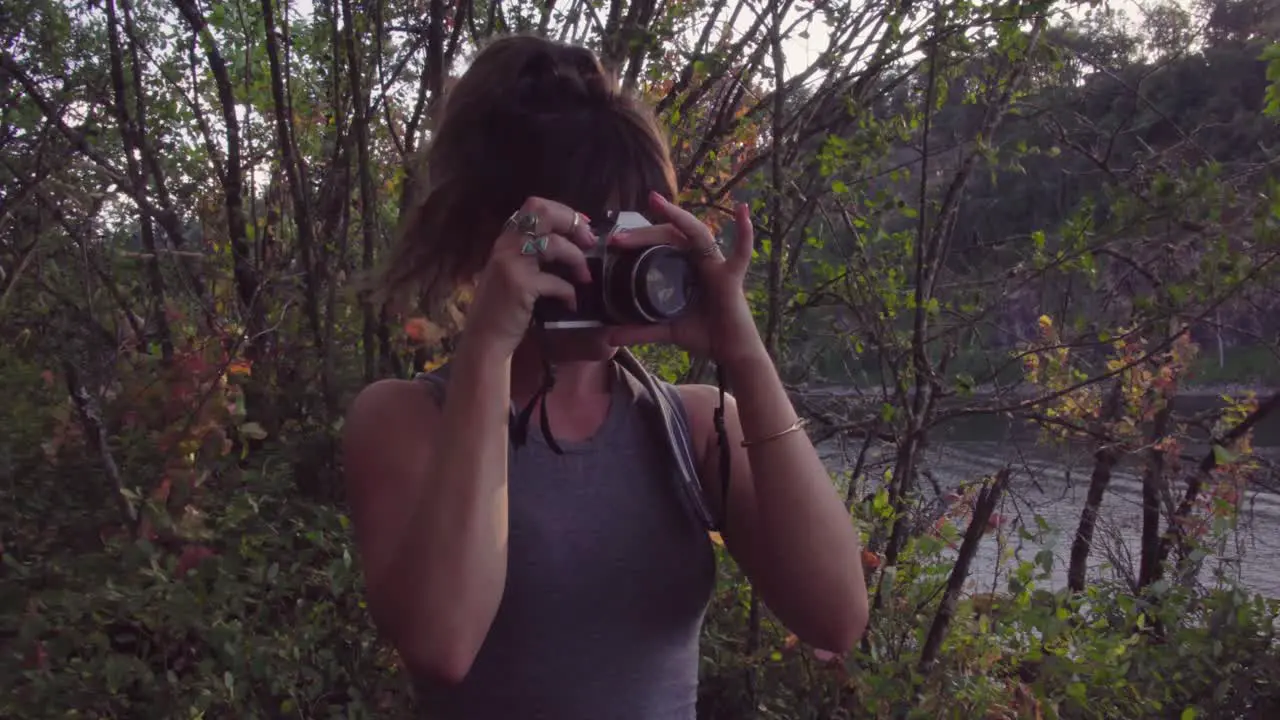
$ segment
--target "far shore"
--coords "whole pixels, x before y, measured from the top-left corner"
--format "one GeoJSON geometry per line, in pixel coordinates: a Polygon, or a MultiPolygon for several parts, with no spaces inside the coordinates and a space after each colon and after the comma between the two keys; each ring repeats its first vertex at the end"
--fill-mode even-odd
{"type": "MultiPolygon", "coordinates": [[[[1217,384],[1191,385],[1178,390],[1178,397],[1198,399],[1219,398],[1223,396],[1240,397],[1252,392],[1260,398],[1280,392],[1280,387],[1259,384],[1241,383],[1221,383],[1217,384]]],[[[874,397],[881,396],[880,386],[830,385],[800,385],[790,386],[791,391],[800,395],[821,396],[853,396],[864,395],[874,397]]],[[[1046,390],[1024,383],[1017,386],[1002,389],[990,384],[975,387],[969,397],[984,398],[1003,394],[1026,398],[1044,394],[1046,390]]]]}

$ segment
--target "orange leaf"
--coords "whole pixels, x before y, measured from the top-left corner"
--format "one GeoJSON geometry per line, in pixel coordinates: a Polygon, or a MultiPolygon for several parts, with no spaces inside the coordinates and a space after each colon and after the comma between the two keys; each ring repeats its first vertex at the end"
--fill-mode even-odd
{"type": "Polygon", "coordinates": [[[878,554],[864,548],[861,553],[861,561],[865,570],[877,570],[881,565],[881,560],[878,554]]]}
{"type": "Polygon", "coordinates": [[[417,317],[409,319],[405,324],[404,330],[410,341],[415,343],[433,345],[439,343],[444,337],[443,329],[425,318],[417,317]]]}

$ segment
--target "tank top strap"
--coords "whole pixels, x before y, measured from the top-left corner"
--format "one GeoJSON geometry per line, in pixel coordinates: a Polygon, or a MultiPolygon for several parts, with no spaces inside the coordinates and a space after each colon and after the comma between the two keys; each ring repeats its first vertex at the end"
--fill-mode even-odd
{"type": "Polygon", "coordinates": [[[449,375],[449,365],[446,364],[434,370],[415,373],[412,379],[416,382],[422,382],[427,386],[435,397],[438,403],[442,405],[444,401],[447,388],[447,383],[449,375]]]}
{"type": "MultiPolygon", "coordinates": [[[[677,386],[666,382],[649,372],[634,355],[624,349],[619,351],[611,363],[614,374],[614,399],[602,430],[605,437],[617,430],[627,407],[634,403],[641,415],[664,440],[674,466],[675,484],[686,508],[707,530],[719,530],[719,521],[714,516],[699,477],[690,419],[677,386]]],[[[416,373],[414,380],[428,383],[439,404],[444,402],[451,367],[447,363],[433,371],[416,373]]],[[[517,411],[511,402],[512,419],[517,411]]]]}

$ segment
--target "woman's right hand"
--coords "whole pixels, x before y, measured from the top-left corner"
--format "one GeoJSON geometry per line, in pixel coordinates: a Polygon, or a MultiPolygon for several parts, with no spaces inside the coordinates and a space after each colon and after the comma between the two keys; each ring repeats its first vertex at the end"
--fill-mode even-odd
{"type": "Polygon", "coordinates": [[[488,261],[478,277],[467,316],[465,337],[481,340],[505,356],[513,352],[527,332],[536,300],[541,297],[555,297],[575,309],[576,297],[574,285],[563,278],[543,270],[545,264],[560,264],[581,283],[589,283],[591,279],[584,252],[596,244],[586,218],[563,204],[531,196],[505,225],[494,246],[488,261]],[[517,219],[525,214],[537,218],[536,233],[532,236],[518,227],[517,219]],[[525,243],[546,237],[545,247],[538,253],[524,254],[525,243]]]}

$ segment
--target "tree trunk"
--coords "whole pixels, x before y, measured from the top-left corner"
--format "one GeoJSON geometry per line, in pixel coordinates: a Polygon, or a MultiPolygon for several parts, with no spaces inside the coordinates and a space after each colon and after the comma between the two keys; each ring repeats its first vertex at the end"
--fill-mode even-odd
{"type": "Polygon", "coordinates": [[[998,472],[990,485],[981,491],[952,570],[940,605],[931,625],[922,650],[919,665],[919,672],[926,675],[932,669],[952,618],[964,584],[968,577],[971,563],[986,532],[992,514],[998,505],[1007,486],[1011,473],[1008,467],[998,472]]]}
{"type": "Polygon", "coordinates": [[[1280,408],[1280,393],[1275,393],[1259,404],[1256,409],[1242,421],[1218,438],[1213,438],[1210,448],[1195,471],[1188,477],[1185,493],[1170,521],[1168,530],[1161,540],[1157,563],[1162,567],[1167,561],[1173,545],[1177,544],[1184,556],[1189,548],[1185,535],[1185,525],[1197,501],[1205,481],[1217,465],[1218,452],[1217,447],[1228,447],[1246,435],[1259,423],[1280,408]]]}
{"type": "Polygon", "coordinates": [[[1159,558],[1161,527],[1161,497],[1166,483],[1165,470],[1165,452],[1156,446],[1168,434],[1172,410],[1172,398],[1165,398],[1165,404],[1156,414],[1152,431],[1146,466],[1142,481],[1143,515],[1139,587],[1146,587],[1159,578],[1161,573],[1159,558]]]}
{"type": "Polygon", "coordinates": [[[1080,592],[1084,589],[1088,559],[1099,510],[1112,476],[1112,471],[1118,459],[1118,453],[1112,446],[1108,445],[1098,449],[1094,454],[1095,462],[1090,481],[1086,502],[1081,514],[1077,532],[1072,543],[1068,573],[1068,588],[1074,592],[1080,592]]]}
{"type": "Polygon", "coordinates": [[[259,281],[247,237],[246,220],[242,201],[243,185],[240,130],[235,96],[226,63],[205,21],[192,0],[174,0],[175,4],[204,50],[217,90],[226,136],[226,159],[220,179],[224,198],[228,238],[233,260],[233,276],[240,307],[245,316],[245,334],[244,357],[251,362],[251,377],[245,388],[246,411],[249,417],[258,417],[265,409],[266,402],[262,376],[255,365],[263,356],[261,350],[266,327],[265,310],[258,297],[259,281]]]}
{"type": "MultiPolygon", "coordinates": [[[[114,109],[123,147],[129,179],[135,197],[144,197],[148,191],[148,181],[138,159],[147,153],[140,140],[143,131],[137,118],[132,118],[128,107],[123,62],[123,54],[120,42],[120,28],[114,0],[107,0],[105,5],[108,23],[109,62],[114,101],[114,109]]],[[[154,226],[148,213],[140,209],[138,220],[140,240],[146,255],[143,262],[151,293],[151,321],[160,344],[163,361],[167,364],[173,360],[174,348],[167,315],[165,286],[155,239],[154,226]]],[[[139,109],[143,107],[143,97],[135,97],[135,103],[139,109]]],[[[134,66],[131,71],[136,79],[142,68],[134,66]]]]}
{"type": "MultiPolygon", "coordinates": [[[[372,271],[375,251],[375,229],[377,198],[371,174],[369,155],[368,104],[363,93],[360,55],[355,42],[355,33],[350,0],[341,0],[350,90],[353,98],[354,111],[353,124],[356,138],[357,158],[357,172],[359,177],[362,248],[362,269],[367,273],[372,271]]],[[[376,379],[377,365],[375,359],[376,341],[378,333],[378,318],[367,294],[362,294],[361,301],[363,320],[362,341],[364,380],[367,385],[376,379]]]]}
{"type": "Polygon", "coordinates": [[[337,413],[337,402],[329,370],[331,363],[328,339],[325,335],[320,315],[320,291],[315,260],[314,235],[307,190],[303,182],[300,160],[295,150],[291,116],[291,104],[286,94],[274,13],[274,0],[262,0],[266,47],[271,78],[277,142],[280,155],[280,163],[287,179],[294,209],[294,219],[303,267],[304,289],[303,308],[321,360],[321,391],[328,418],[332,418],[337,413]]]}

